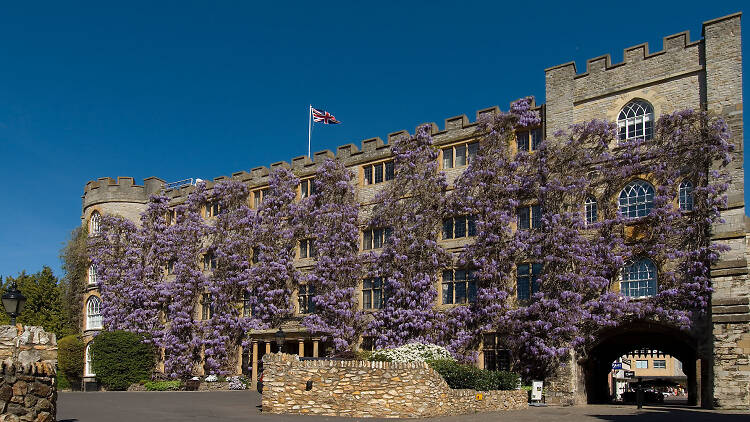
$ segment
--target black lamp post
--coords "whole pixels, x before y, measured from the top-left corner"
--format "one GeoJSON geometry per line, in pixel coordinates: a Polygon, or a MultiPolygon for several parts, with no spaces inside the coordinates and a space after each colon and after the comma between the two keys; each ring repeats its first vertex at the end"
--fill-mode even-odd
{"type": "Polygon", "coordinates": [[[286,334],[282,329],[280,326],[278,330],[275,334],[275,338],[279,349],[279,353],[283,353],[283,348],[286,334]]]}
{"type": "Polygon", "coordinates": [[[10,288],[6,293],[2,295],[2,302],[5,310],[11,318],[11,325],[16,325],[16,317],[20,315],[24,307],[26,301],[26,297],[22,295],[20,291],[18,291],[16,282],[14,281],[10,288]]]}

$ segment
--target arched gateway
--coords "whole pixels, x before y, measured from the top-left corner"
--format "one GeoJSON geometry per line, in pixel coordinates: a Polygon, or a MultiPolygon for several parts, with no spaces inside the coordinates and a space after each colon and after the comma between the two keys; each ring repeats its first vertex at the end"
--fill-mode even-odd
{"type": "Polygon", "coordinates": [[[709,380],[707,372],[710,367],[710,353],[705,353],[706,348],[701,346],[706,334],[706,320],[699,320],[691,331],[685,331],[670,325],[644,321],[632,323],[619,327],[602,330],[597,336],[597,340],[587,351],[586,356],[578,360],[579,370],[579,388],[585,393],[586,403],[607,403],[610,399],[610,389],[608,383],[608,377],[612,370],[612,362],[624,355],[643,353],[649,353],[644,351],[658,351],[663,354],[672,356],[683,363],[683,371],[687,377],[688,391],[688,404],[693,405],[700,404],[704,407],[710,407],[711,403],[701,403],[701,397],[710,397],[710,395],[702,395],[700,390],[709,388],[703,380],[709,380]]]}

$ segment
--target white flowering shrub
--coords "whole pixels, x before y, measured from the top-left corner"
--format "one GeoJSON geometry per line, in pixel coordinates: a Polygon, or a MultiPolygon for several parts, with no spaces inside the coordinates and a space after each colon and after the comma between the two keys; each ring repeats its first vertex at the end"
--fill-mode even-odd
{"type": "Polygon", "coordinates": [[[214,374],[210,374],[212,375],[208,375],[204,380],[206,382],[217,382],[218,380],[218,376],[214,374]]]}
{"type": "Polygon", "coordinates": [[[374,361],[411,362],[422,362],[430,360],[455,360],[448,350],[440,346],[432,344],[411,343],[396,348],[382,349],[374,351],[370,356],[369,360],[374,361]]]}
{"type": "Polygon", "coordinates": [[[244,390],[247,388],[245,383],[243,381],[242,377],[238,376],[228,377],[229,384],[228,386],[229,390],[244,390]]]}

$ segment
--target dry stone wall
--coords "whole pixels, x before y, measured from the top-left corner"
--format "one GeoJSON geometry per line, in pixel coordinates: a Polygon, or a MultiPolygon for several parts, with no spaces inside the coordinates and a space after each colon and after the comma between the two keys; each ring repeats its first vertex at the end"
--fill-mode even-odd
{"type": "Polygon", "coordinates": [[[311,414],[330,416],[403,418],[410,417],[427,417],[465,414],[488,411],[511,410],[527,408],[527,392],[522,390],[479,392],[472,390],[452,390],[439,374],[423,363],[404,363],[320,360],[300,361],[298,356],[283,354],[266,354],[263,359],[264,367],[264,382],[262,402],[262,411],[272,413],[311,414]]]}
{"type": "Polygon", "coordinates": [[[57,347],[55,335],[44,331],[41,327],[17,326],[5,325],[0,327],[0,359],[4,359],[0,365],[0,422],[30,421],[39,422],[56,421],[56,412],[57,388],[56,383],[57,347]]]}

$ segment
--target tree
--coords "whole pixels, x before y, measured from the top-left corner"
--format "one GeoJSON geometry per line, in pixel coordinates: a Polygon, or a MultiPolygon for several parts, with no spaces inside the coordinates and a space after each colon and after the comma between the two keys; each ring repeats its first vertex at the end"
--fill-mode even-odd
{"type": "Polygon", "coordinates": [[[67,323],[72,331],[80,331],[83,327],[82,321],[83,295],[87,281],[88,268],[90,264],[87,248],[88,234],[85,226],[78,226],[72,231],[66,244],[60,252],[60,257],[64,274],[59,283],[62,289],[63,295],[63,305],[67,323]]]}
{"type": "Polygon", "coordinates": [[[307,275],[307,282],[315,288],[316,295],[313,299],[316,313],[306,316],[303,322],[311,331],[323,334],[323,340],[332,339],[335,354],[346,354],[352,351],[363,329],[363,317],[361,312],[357,310],[357,298],[356,285],[361,276],[361,265],[358,253],[359,234],[358,219],[359,206],[352,183],[352,173],[339,161],[327,159],[317,171],[315,181],[318,190],[310,199],[311,209],[301,213],[312,223],[303,225],[312,228],[311,233],[317,253],[315,269],[307,275]]]}
{"type": "MultiPolygon", "coordinates": [[[[59,338],[73,332],[72,328],[68,325],[62,300],[63,292],[56,278],[49,267],[45,266],[41,271],[30,275],[24,271],[16,277],[6,277],[1,289],[0,294],[4,294],[13,283],[17,283],[17,288],[27,299],[23,312],[17,317],[17,322],[24,325],[39,326],[43,327],[46,331],[54,333],[59,338]]],[[[5,324],[9,323],[9,317],[4,311],[0,317],[5,324]]]]}

